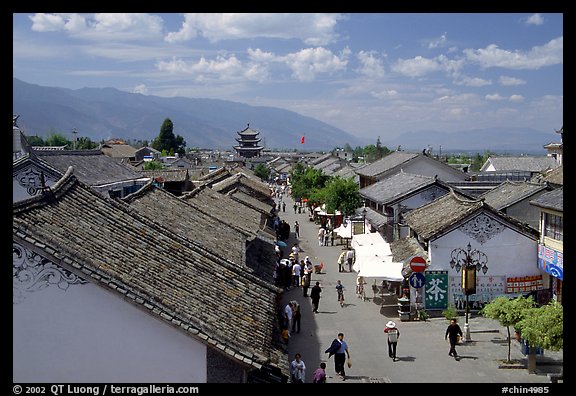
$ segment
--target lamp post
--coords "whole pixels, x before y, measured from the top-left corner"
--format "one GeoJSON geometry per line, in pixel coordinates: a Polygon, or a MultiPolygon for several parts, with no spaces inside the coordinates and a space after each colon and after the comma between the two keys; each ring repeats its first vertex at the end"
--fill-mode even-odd
{"type": "Polygon", "coordinates": [[[451,255],[450,266],[458,272],[462,271],[462,288],[466,297],[466,309],[464,331],[464,338],[466,342],[470,341],[469,314],[469,295],[476,293],[476,272],[482,271],[485,275],[488,269],[487,263],[488,259],[486,254],[476,249],[472,250],[470,242],[468,244],[466,250],[459,248],[452,250],[451,255]]]}
{"type": "Polygon", "coordinates": [[[365,235],[366,231],[366,216],[367,210],[365,205],[362,211],[363,219],[363,232],[365,235]]]}

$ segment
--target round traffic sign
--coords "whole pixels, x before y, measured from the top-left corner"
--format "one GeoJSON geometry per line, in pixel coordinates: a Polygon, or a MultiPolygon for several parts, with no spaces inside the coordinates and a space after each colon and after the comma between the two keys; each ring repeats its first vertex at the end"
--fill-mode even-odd
{"type": "Polygon", "coordinates": [[[422,272],[425,270],[426,266],[426,261],[423,257],[417,256],[410,261],[410,265],[411,269],[415,272],[422,272]]]}
{"type": "Polygon", "coordinates": [[[412,287],[416,288],[420,288],[424,286],[425,282],[425,277],[422,273],[416,272],[414,272],[409,278],[409,282],[412,287]]]}

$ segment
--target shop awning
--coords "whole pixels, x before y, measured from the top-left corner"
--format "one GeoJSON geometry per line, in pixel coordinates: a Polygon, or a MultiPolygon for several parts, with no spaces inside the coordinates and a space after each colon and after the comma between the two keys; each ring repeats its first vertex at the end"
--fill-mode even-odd
{"type": "Polygon", "coordinates": [[[353,236],[351,245],[355,252],[356,259],[353,268],[360,276],[381,278],[390,281],[402,281],[404,278],[402,274],[403,262],[394,262],[390,246],[379,233],[369,233],[367,234],[358,234],[353,236]]]}

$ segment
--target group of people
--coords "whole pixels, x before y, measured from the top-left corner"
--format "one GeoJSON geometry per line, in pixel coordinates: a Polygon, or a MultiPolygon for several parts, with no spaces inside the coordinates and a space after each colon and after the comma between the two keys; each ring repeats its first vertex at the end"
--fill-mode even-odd
{"type": "MultiPolygon", "coordinates": [[[[344,382],[346,379],[346,367],[351,368],[352,362],[348,345],[344,339],[344,335],[341,331],[324,352],[328,354],[328,360],[334,355],[334,368],[335,372],[344,382]]],[[[397,355],[397,347],[400,336],[400,331],[394,321],[390,320],[386,324],[383,331],[386,336],[389,357],[395,362],[398,360],[397,355]]],[[[459,357],[456,351],[456,346],[462,336],[462,331],[455,318],[451,319],[445,333],[445,339],[449,339],[450,347],[449,355],[459,361],[459,357]]],[[[306,367],[301,357],[300,353],[296,353],[293,361],[291,362],[290,371],[293,383],[301,383],[305,382],[305,373],[306,367]]],[[[317,383],[325,383],[327,378],[326,371],[326,364],[322,361],[319,368],[314,373],[312,382],[317,383]]]]}

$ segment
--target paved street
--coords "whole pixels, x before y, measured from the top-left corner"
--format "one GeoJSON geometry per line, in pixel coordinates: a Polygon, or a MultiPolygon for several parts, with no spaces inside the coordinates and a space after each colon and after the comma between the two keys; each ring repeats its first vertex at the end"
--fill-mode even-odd
{"type": "MultiPolygon", "coordinates": [[[[383,307],[379,296],[374,298],[370,287],[372,280],[367,278],[366,294],[369,299],[365,302],[355,296],[356,273],[338,273],[337,258],[345,246],[339,245],[324,247],[318,246],[317,233],[318,225],[309,221],[307,213],[294,214],[291,197],[284,197],[287,212],[280,212],[280,218],[291,225],[291,236],[285,251],[286,257],[295,241],[294,223],[297,219],[300,224],[300,246],[303,250],[302,257],[310,256],[314,265],[322,261],[325,266],[321,274],[313,274],[311,286],[318,280],[323,289],[318,315],[313,313],[310,298],[303,297],[301,288],[292,288],[285,292],[283,300],[284,306],[290,299],[300,302],[302,314],[301,333],[292,335],[288,348],[290,362],[295,353],[300,353],[307,367],[306,382],[312,382],[313,373],[322,360],[327,364],[328,383],[343,382],[334,370],[334,358],[329,358],[324,352],[339,332],[343,332],[351,354],[352,368],[346,370],[346,383],[437,383],[456,382],[509,383],[550,383],[547,373],[556,373],[560,371],[563,354],[546,351],[544,356],[538,357],[537,372],[531,375],[525,368],[498,368],[499,361],[507,358],[506,329],[493,320],[472,316],[469,321],[472,341],[456,347],[462,360],[456,361],[448,355],[449,345],[443,338],[448,322],[445,318],[433,318],[426,321],[401,322],[398,317],[395,297],[387,297],[383,307]],[[388,320],[394,320],[400,331],[396,363],[388,357],[386,340],[383,330],[388,320]],[[345,287],[345,306],[338,305],[335,285],[339,278],[345,287]]],[[[519,344],[515,339],[512,343],[512,359],[526,359],[521,353],[519,344]]],[[[458,322],[463,329],[465,320],[462,316],[458,322]]]]}

